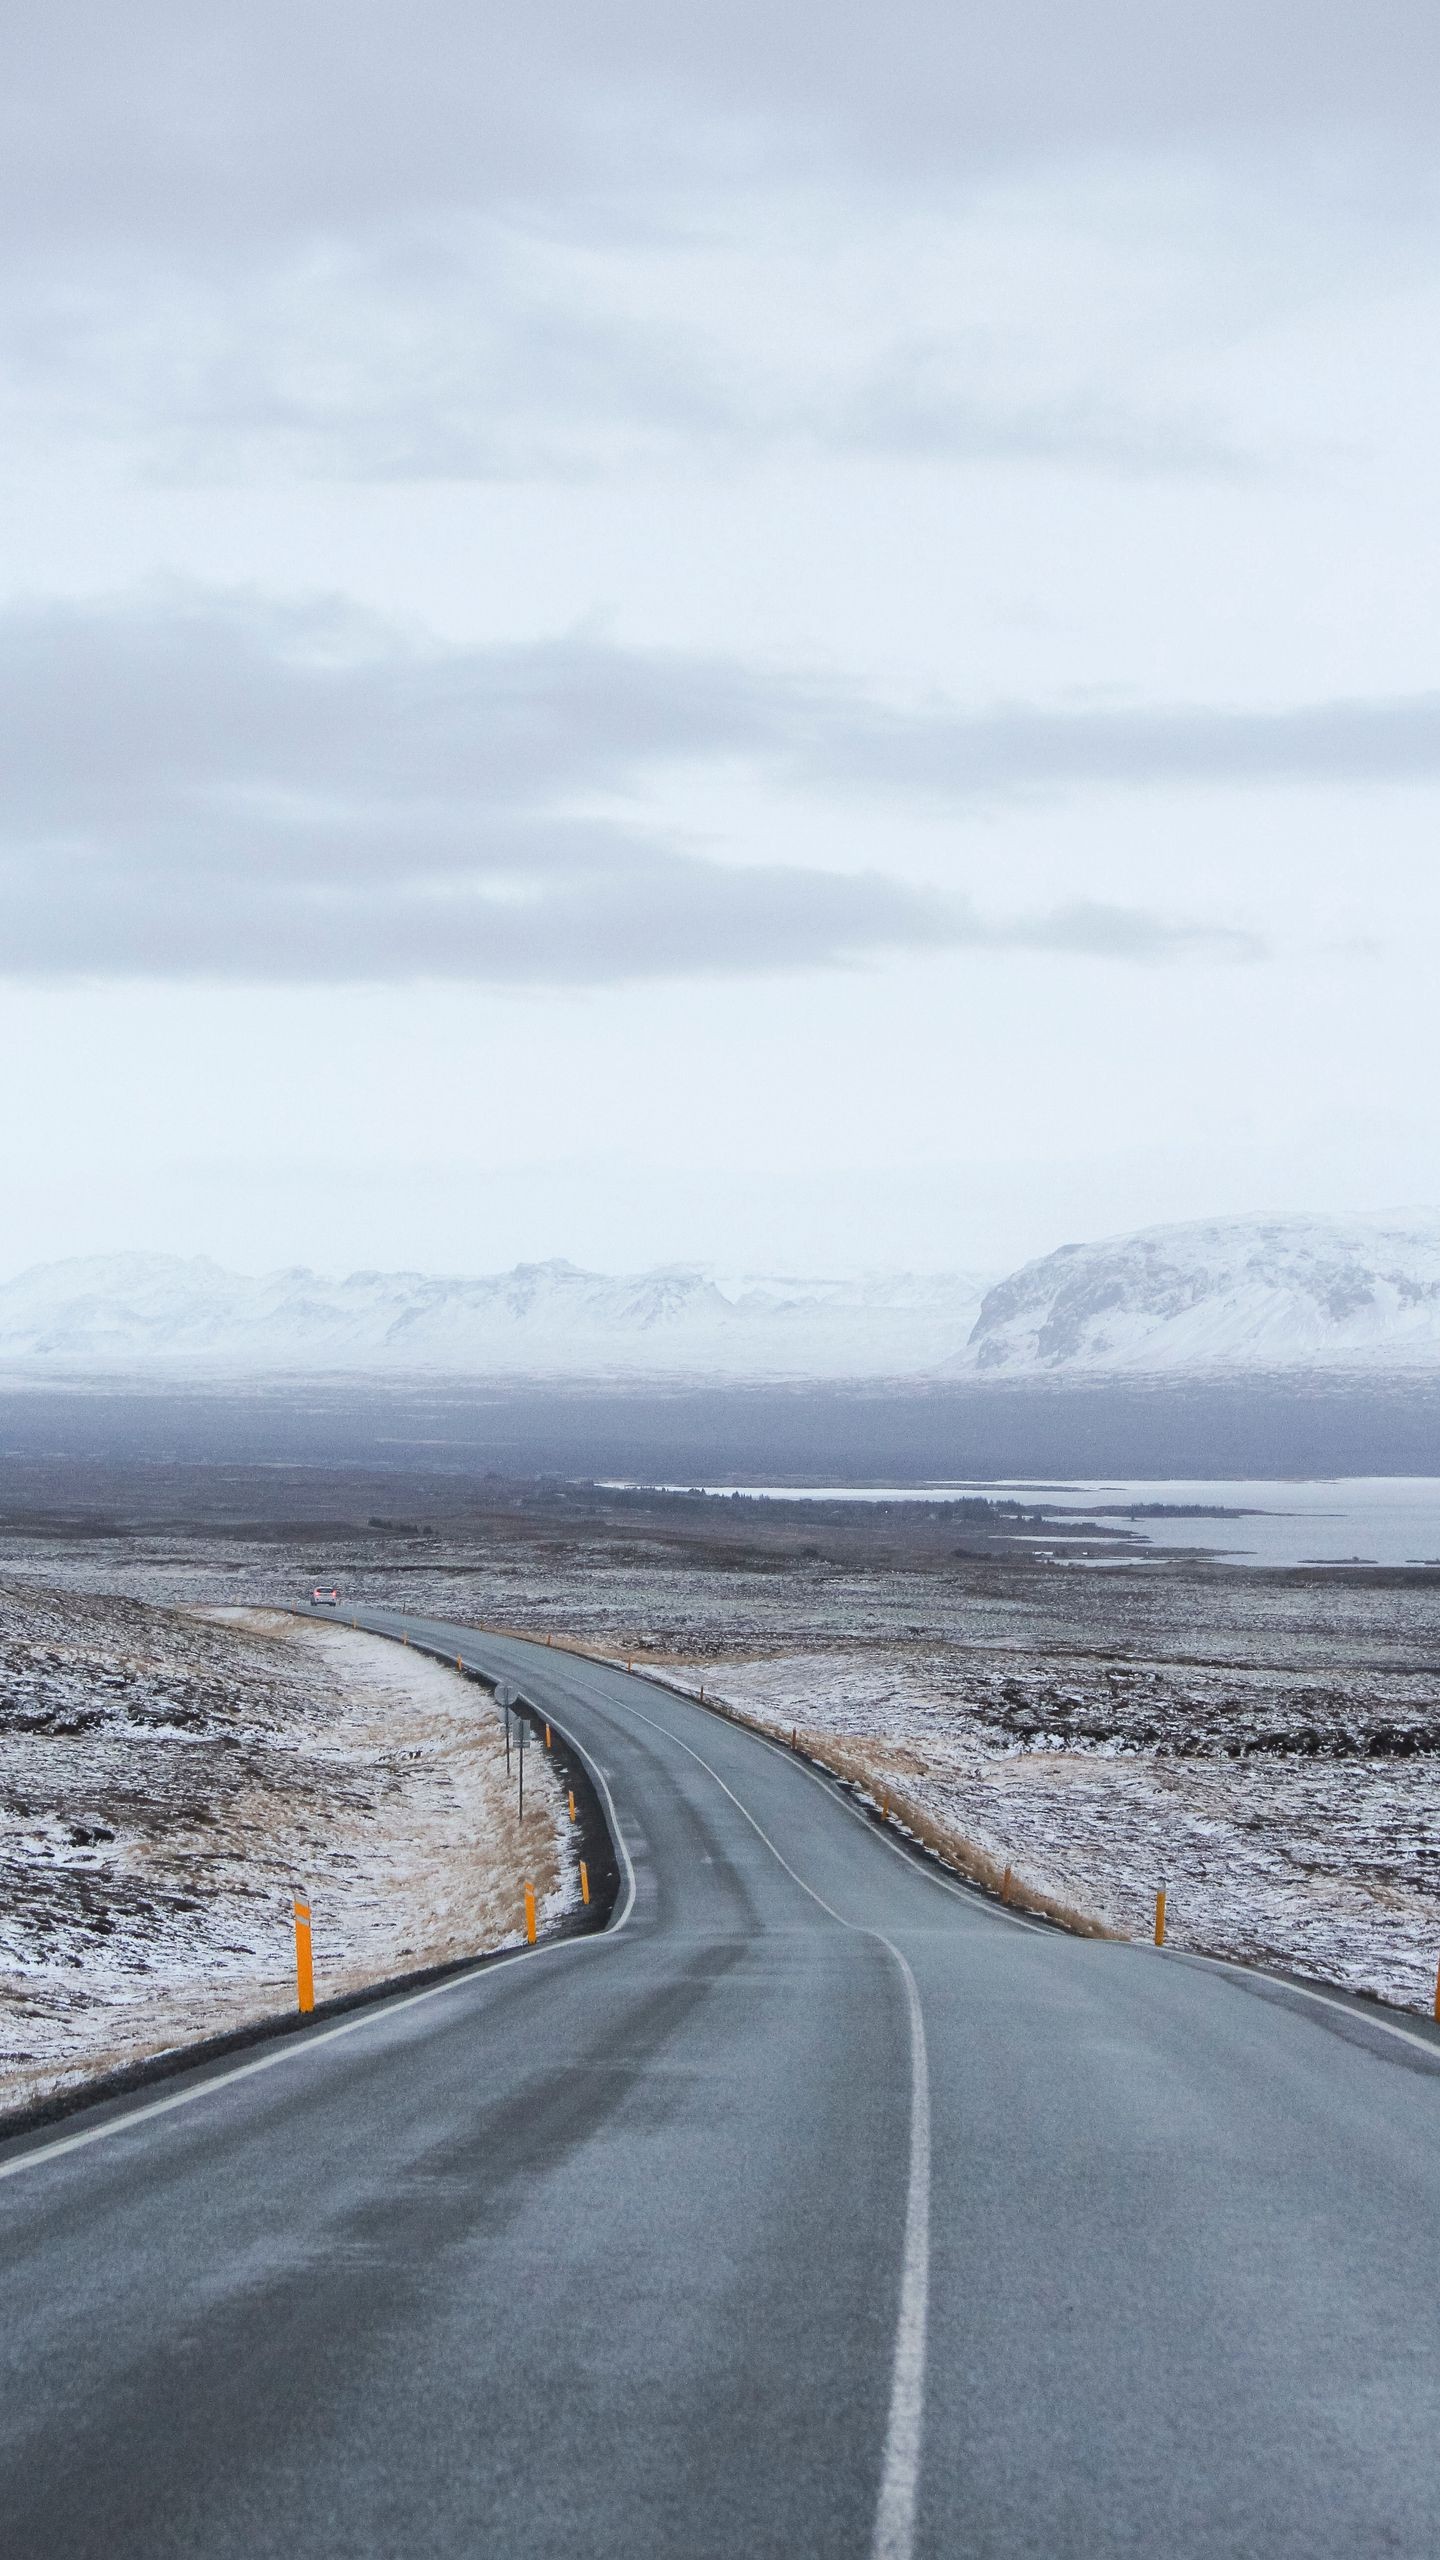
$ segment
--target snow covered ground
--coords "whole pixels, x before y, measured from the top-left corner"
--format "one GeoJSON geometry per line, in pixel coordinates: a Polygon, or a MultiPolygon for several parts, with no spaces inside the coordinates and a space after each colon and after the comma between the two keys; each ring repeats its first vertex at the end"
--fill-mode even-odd
{"type": "Polygon", "coordinates": [[[1038,1658],[921,1644],[673,1662],[663,1676],[802,1741],[992,1885],[1011,1866],[1017,1898],[1057,1907],[1126,1937],[1150,1933],[1156,1888],[1166,1887],[1169,1943],[1275,1965],[1429,2013],[1440,1955],[1440,1683],[1435,1674],[1248,1670],[1230,1663],[1097,1661],[1092,1654],[1038,1658]]]}
{"type": "Polygon", "coordinates": [[[499,1726],[487,1694],[439,1664],[383,1640],[257,1608],[198,1615],[7,1581],[0,1603],[0,2111],[152,2054],[294,2006],[292,1891],[311,1900],[317,1999],[507,1942],[520,1934],[527,1875],[546,1917],[559,1916],[576,1894],[562,1797],[539,1752],[530,1761],[522,1839],[499,1726]]]}
{"type": "Polygon", "coordinates": [[[253,1534],[7,1535],[10,1569],[69,1593],[124,1588],[155,1604],[251,1603],[308,1586],[322,1562],[352,1599],[580,1642],[719,1695],[785,1733],[794,1725],[939,1832],[984,1874],[1012,1865],[1022,1885],[1101,1925],[1144,1935],[1156,1885],[1166,1884],[1174,1943],[1248,1956],[1428,2010],[1440,1948],[1440,1633],[1435,1576],[1257,1573],[1167,1559],[1096,1574],[906,1546],[898,1523],[874,1526],[869,1549],[797,1510],[787,1531],[779,1507],[714,1504],[680,1545],[676,1526],[595,1499],[489,1517],[482,1535],[456,1521],[390,1543],[328,1527],[322,1542],[253,1534]]]}

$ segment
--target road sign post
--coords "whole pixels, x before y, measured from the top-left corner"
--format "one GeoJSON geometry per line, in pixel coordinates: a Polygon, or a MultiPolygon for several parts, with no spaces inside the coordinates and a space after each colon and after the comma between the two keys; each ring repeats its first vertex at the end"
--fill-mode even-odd
{"type": "Polygon", "coordinates": [[[518,1694],[509,1682],[501,1682],[496,1685],[494,1693],[496,1703],[502,1711],[504,1720],[507,1777],[511,1769],[511,1712],[518,1702],[518,1694]]]}

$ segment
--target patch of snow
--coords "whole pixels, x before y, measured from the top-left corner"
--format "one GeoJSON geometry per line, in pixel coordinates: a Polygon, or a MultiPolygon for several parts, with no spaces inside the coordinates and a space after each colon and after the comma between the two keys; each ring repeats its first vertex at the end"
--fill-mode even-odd
{"type": "Polygon", "coordinates": [[[0,2108],[294,2005],[292,1891],[311,1901],[317,1998],[520,1939],[527,1875],[548,1918],[568,1907],[577,1890],[563,1798],[541,1752],[529,1766],[522,1837],[499,1724],[487,1692],[421,1654],[351,1630],[257,1609],[191,1615],[9,1583],[0,1596],[0,2108]]]}

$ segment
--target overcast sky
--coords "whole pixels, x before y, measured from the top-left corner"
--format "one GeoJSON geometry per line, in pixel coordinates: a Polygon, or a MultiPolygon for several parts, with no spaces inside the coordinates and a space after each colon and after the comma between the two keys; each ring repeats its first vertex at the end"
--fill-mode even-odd
{"type": "Polygon", "coordinates": [[[213,1253],[230,1262],[491,1268],[557,1253],[605,1267],[697,1258],[727,1268],[1004,1267],[1071,1238],[1226,1210],[1375,1208],[1440,1200],[1440,660],[1435,597],[1440,348],[1440,20],[1432,0],[786,0],[633,0],[51,3],[8,31],[0,64],[0,971],[0,1267],[122,1246],[213,1253]]]}

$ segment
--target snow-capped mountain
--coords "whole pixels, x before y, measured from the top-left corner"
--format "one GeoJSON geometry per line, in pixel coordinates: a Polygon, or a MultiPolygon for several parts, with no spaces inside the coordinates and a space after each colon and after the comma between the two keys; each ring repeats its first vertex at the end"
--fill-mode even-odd
{"type": "Polygon", "coordinates": [[[1370,1219],[1279,1216],[1168,1226],[1094,1243],[1069,1245],[1026,1266],[988,1291],[967,1348],[947,1368],[979,1378],[1205,1374],[1291,1370],[1401,1374],[1440,1368],[1440,1211],[1370,1219]]]}
{"type": "Polygon", "coordinates": [[[351,1373],[401,1375],[794,1379],[903,1376],[933,1372],[963,1347],[980,1307],[985,1275],[889,1276],[846,1281],[715,1275],[686,1267],[619,1276],[590,1273],[561,1260],[521,1266],[501,1275],[440,1277],[410,1272],[358,1272],[337,1280],[300,1268],[247,1277],[203,1259],[127,1253],[37,1266],[0,1287],[0,1370],[75,1376],[161,1371],[192,1376],[351,1373]]]}
{"type": "Polygon", "coordinates": [[[295,1268],[249,1277],[203,1259],[127,1253],[37,1266],[0,1287],[0,1373],[76,1377],[146,1373],[236,1379],[290,1374],[691,1380],[1028,1379],[1320,1371],[1399,1375],[1440,1369],[1440,1211],[1385,1219],[1279,1216],[1156,1228],[1126,1237],[1064,1247],[989,1287],[979,1274],[883,1275],[847,1280],[718,1274],[687,1266],[608,1276],[554,1260],[482,1277],[363,1271],[338,1279],[295,1268]]]}

